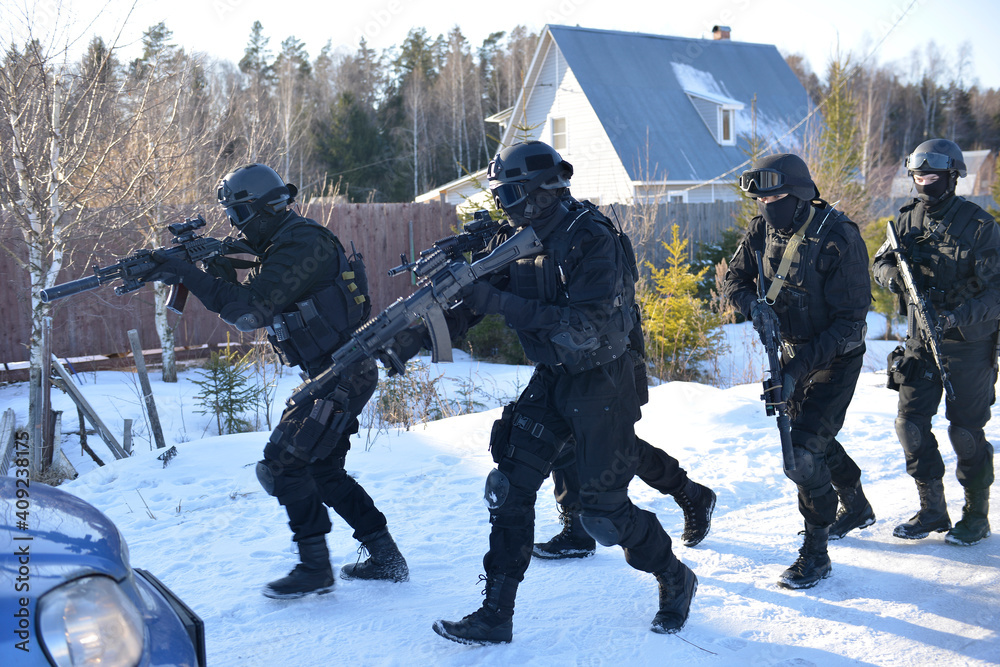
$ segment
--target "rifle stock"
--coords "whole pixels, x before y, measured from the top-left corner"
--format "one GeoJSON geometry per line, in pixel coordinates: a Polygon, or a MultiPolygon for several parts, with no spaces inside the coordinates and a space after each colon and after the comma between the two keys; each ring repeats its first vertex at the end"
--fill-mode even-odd
{"type": "MultiPolygon", "coordinates": [[[[769,377],[763,380],[764,393],[760,397],[765,403],[766,416],[775,416],[779,432],[784,469],[790,471],[796,468],[791,436],[790,419],[787,413],[787,404],[781,400],[782,384],[782,376],[779,351],[781,344],[780,333],[772,320],[765,317],[765,330],[762,337],[767,354],[769,367],[769,377]]],[[[758,301],[763,307],[770,308],[765,296],[762,253],[757,250],[756,255],[758,270],[757,288],[758,292],[758,301]]]]}
{"type": "MultiPolygon", "coordinates": [[[[526,227],[496,248],[487,256],[471,264],[459,257],[442,264],[440,254],[431,255],[421,260],[436,268],[433,273],[423,272],[417,291],[407,297],[398,299],[378,315],[357,329],[348,342],[332,354],[330,366],[315,377],[308,380],[294,390],[286,404],[293,406],[329,393],[342,376],[346,368],[366,358],[371,358],[379,352],[387,352],[396,335],[422,319],[433,343],[433,361],[451,361],[451,338],[443,313],[457,304],[462,288],[504,267],[517,259],[537,254],[543,248],[532,227],[526,227]]],[[[389,361],[398,373],[404,370],[403,364],[389,353],[389,361]]]]}
{"type": "Polygon", "coordinates": [[[948,372],[943,362],[943,356],[941,350],[941,338],[935,325],[936,319],[933,307],[921,291],[917,288],[912,268],[905,254],[900,240],[891,220],[887,224],[887,237],[890,245],[896,257],[898,270],[903,282],[916,322],[918,330],[930,349],[933,358],[939,372],[944,390],[949,401],[953,401],[955,397],[953,386],[948,372]]]}

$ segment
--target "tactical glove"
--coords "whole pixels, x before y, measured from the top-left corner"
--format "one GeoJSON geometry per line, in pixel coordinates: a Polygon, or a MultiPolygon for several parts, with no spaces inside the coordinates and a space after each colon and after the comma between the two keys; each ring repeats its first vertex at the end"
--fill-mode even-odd
{"type": "Polygon", "coordinates": [[[171,257],[160,252],[153,252],[150,257],[158,264],[152,270],[143,277],[143,282],[161,282],[168,285],[174,285],[183,282],[183,277],[188,274],[191,270],[198,270],[189,263],[182,260],[171,257]]]}
{"type": "Polygon", "coordinates": [[[475,313],[481,315],[497,313],[501,312],[501,300],[502,292],[485,280],[478,280],[470,285],[463,288],[460,295],[464,303],[475,313]]]}
{"type": "Polygon", "coordinates": [[[205,269],[211,275],[235,284],[239,282],[237,271],[228,257],[220,255],[208,259],[205,263],[205,269]]]}
{"type": "Polygon", "coordinates": [[[900,276],[899,268],[893,266],[886,269],[885,276],[885,282],[884,287],[894,294],[902,294],[905,290],[905,286],[900,276]]]}
{"type": "Polygon", "coordinates": [[[776,315],[771,307],[765,303],[759,301],[754,303],[751,309],[751,317],[754,329],[757,331],[763,343],[768,322],[775,331],[779,331],[779,323],[776,315]]]}

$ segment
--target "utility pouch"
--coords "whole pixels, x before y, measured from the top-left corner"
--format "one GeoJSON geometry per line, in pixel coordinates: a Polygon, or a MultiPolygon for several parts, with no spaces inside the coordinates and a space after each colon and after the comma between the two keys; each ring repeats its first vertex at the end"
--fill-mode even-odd
{"type": "Polygon", "coordinates": [[[489,445],[489,450],[494,463],[499,464],[506,452],[510,437],[513,421],[515,402],[511,402],[504,406],[501,417],[495,421],[492,427],[489,445]]]}

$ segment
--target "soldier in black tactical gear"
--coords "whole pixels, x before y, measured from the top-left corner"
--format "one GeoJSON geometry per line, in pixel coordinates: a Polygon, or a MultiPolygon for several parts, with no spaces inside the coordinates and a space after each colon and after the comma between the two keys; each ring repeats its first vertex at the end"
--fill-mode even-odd
{"type": "Polygon", "coordinates": [[[757,200],[760,215],[753,218],[725,276],[723,293],[762,332],[765,318],[776,318],[783,343],[781,391],[789,412],[796,470],[784,472],[797,486],[799,509],[805,520],[804,543],[794,564],[781,575],[778,586],[797,589],[812,587],[833,571],[827,550],[828,539],[838,539],[854,528],[864,528],[875,522],[874,512],[862,489],[860,469],[837,440],[861,370],[865,347],[866,317],[871,300],[867,250],[856,224],[822,200],[803,159],[791,154],[775,154],[758,159],[740,178],[741,190],[757,200]],[[767,293],[765,304],[758,301],[756,282],[759,273],[755,252],[761,252],[767,293]]]}
{"type": "MultiPolygon", "coordinates": [[[[485,491],[492,525],[489,550],[484,557],[486,599],[480,609],[458,621],[436,621],[434,631],[451,640],[472,645],[511,642],[515,594],[531,559],[536,494],[566,442],[572,437],[576,449],[575,470],[580,479],[581,527],[601,545],[622,545],[627,562],[637,569],[654,574],[660,585],[659,608],[650,629],[663,633],[677,632],[684,625],[698,581],[692,572],[672,554],[671,541],[654,514],[634,507],[626,493],[639,459],[633,427],[640,413],[628,336],[634,327],[634,256],[608,220],[595,209],[567,195],[572,168],[551,146],[534,141],[503,148],[490,163],[488,178],[495,201],[517,227],[531,225],[545,247],[541,255],[516,262],[508,270],[469,286],[456,316],[464,318],[498,312],[517,333],[527,357],[537,363],[534,374],[518,400],[494,426],[490,447],[497,466],[487,478],[485,491]]],[[[490,245],[494,245],[515,230],[507,226],[490,245]]]]}
{"type": "Polygon", "coordinates": [[[946,416],[949,421],[948,435],[957,457],[956,475],[966,494],[961,519],[953,527],[947,509],[943,487],[944,465],[931,425],[943,392],[942,378],[926,342],[917,329],[912,309],[900,279],[897,259],[888,242],[878,250],[872,269],[877,282],[899,295],[909,323],[905,345],[889,355],[889,386],[899,390],[898,412],[895,427],[904,452],[907,473],[916,481],[921,509],[908,521],[896,526],[893,535],[905,539],[922,539],[932,532],[947,532],[946,543],[972,546],[991,534],[988,519],[989,491],[994,479],[993,446],[985,439],[984,428],[991,416],[997,378],[997,341],[1000,312],[1000,233],[992,217],[976,205],[955,194],[957,179],[967,174],[961,149],[954,143],[940,138],[920,143],[906,159],[906,167],[914,182],[919,196],[901,209],[893,225],[914,274],[916,285],[936,312],[943,362],[955,394],[946,398],[946,416]]]}
{"type": "MultiPolygon", "coordinates": [[[[218,201],[257,258],[242,284],[235,277],[240,261],[223,258],[209,267],[211,274],[179,260],[163,260],[151,278],[169,283],[181,282],[211,310],[243,333],[265,328],[270,342],[287,364],[298,366],[312,378],[328,366],[330,353],[338,349],[367,318],[370,311],[364,267],[358,255],[348,258],[341,243],[330,230],[291,209],[297,189],[264,164],[248,164],[222,177],[218,187],[218,201]]],[[[341,577],[407,581],[408,568],[386,527],[386,519],[363,488],[344,470],[350,435],[359,431],[358,417],[378,383],[376,362],[367,359],[345,373],[343,381],[327,396],[287,408],[264,449],[263,460],[257,464],[257,475],[264,489],[285,507],[300,560],[290,574],[264,586],[263,595],[273,598],[292,598],[328,592],[335,584],[325,538],[332,526],[324,504],[334,509],[354,530],[354,534],[371,556],[366,561],[342,567],[341,577]]]]}

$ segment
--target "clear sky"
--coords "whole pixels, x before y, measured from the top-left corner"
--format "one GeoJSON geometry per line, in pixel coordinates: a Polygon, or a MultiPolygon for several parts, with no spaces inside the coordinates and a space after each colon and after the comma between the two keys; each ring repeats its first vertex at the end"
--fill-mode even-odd
{"type": "Polygon", "coordinates": [[[783,54],[801,53],[822,79],[831,56],[838,51],[853,53],[855,61],[875,50],[874,60],[881,64],[898,63],[906,74],[914,49],[924,49],[933,40],[951,68],[956,64],[961,43],[971,44],[971,63],[963,78],[982,87],[1000,89],[1000,43],[996,37],[1000,20],[1000,3],[995,0],[837,0],[831,2],[808,0],[737,0],[697,2],[670,0],[515,0],[484,2],[469,0],[361,0],[342,2],[305,0],[138,0],[134,3],[126,0],[0,0],[0,45],[6,45],[22,31],[25,13],[32,12],[35,35],[52,33],[46,26],[59,25],[61,42],[77,36],[83,46],[97,33],[110,43],[117,38],[125,60],[138,54],[137,44],[144,30],[162,20],[173,33],[175,43],[191,52],[203,52],[235,63],[242,57],[254,20],[260,20],[275,54],[286,37],[293,35],[304,42],[313,58],[328,40],[334,46],[353,52],[362,36],[377,50],[401,44],[412,27],[424,27],[432,38],[458,26],[474,48],[493,31],[508,31],[520,23],[536,31],[548,23],[709,39],[715,24],[730,25],[733,40],[775,44],[783,54]]]}

